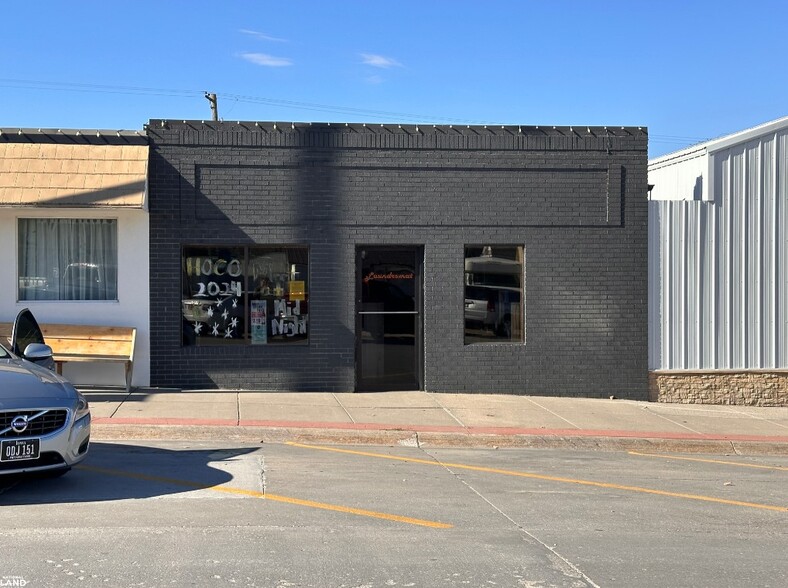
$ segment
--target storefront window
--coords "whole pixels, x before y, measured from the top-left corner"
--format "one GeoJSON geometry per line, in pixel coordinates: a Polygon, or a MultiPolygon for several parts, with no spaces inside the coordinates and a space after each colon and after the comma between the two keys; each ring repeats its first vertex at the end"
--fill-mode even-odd
{"type": "Polygon", "coordinates": [[[289,248],[283,249],[261,248],[249,249],[248,274],[250,285],[247,303],[251,320],[250,342],[255,345],[262,345],[272,343],[306,342],[308,337],[308,303],[307,299],[308,269],[308,253],[306,248],[289,248]]]}
{"type": "Polygon", "coordinates": [[[308,340],[308,252],[307,247],[200,247],[196,246],[183,249],[183,345],[251,344],[256,345],[304,343],[308,340]]]}
{"type": "Polygon", "coordinates": [[[486,246],[466,246],[465,253],[464,290],[465,343],[523,342],[523,246],[488,245],[486,246]]]}

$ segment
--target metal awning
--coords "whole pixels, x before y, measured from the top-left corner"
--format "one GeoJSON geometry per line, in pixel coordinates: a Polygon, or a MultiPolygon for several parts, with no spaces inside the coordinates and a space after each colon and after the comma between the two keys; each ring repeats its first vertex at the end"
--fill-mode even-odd
{"type": "Polygon", "coordinates": [[[103,138],[100,131],[90,133],[50,131],[8,133],[6,128],[0,131],[0,207],[80,208],[147,208],[147,183],[148,143],[137,134],[103,138]]]}

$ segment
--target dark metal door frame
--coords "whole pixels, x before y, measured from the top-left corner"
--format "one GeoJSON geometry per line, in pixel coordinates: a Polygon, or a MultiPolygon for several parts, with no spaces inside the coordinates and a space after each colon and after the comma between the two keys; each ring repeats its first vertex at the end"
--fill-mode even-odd
{"type": "Polygon", "coordinates": [[[416,296],[415,305],[415,311],[402,314],[416,314],[415,335],[415,368],[417,390],[424,390],[424,323],[423,318],[424,278],[423,274],[424,258],[424,249],[422,245],[356,245],[356,265],[355,274],[356,278],[355,293],[356,298],[355,313],[355,336],[356,340],[355,351],[355,389],[359,392],[364,391],[361,380],[362,342],[361,336],[362,326],[362,316],[369,314],[400,314],[396,312],[361,311],[362,299],[363,260],[362,251],[413,251],[415,280],[414,291],[416,296]]]}

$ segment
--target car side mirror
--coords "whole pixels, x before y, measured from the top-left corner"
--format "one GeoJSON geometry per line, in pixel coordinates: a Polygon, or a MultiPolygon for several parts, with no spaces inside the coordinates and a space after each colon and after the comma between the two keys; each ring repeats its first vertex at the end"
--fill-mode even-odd
{"type": "Polygon", "coordinates": [[[52,357],[53,353],[52,348],[48,345],[36,343],[31,343],[26,348],[23,355],[25,359],[31,360],[31,361],[47,359],[52,357]]]}

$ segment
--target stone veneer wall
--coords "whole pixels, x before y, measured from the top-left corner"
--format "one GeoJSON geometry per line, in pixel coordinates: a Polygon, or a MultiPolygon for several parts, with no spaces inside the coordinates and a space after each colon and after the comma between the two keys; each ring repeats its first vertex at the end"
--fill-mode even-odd
{"type": "Polygon", "coordinates": [[[657,402],[699,404],[766,406],[788,406],[788,371],[765,372],[761,371],[723,372],[649,372],[649,400],[657,402]]]}

